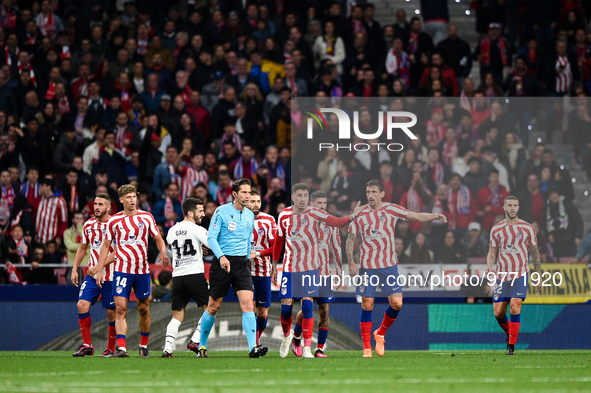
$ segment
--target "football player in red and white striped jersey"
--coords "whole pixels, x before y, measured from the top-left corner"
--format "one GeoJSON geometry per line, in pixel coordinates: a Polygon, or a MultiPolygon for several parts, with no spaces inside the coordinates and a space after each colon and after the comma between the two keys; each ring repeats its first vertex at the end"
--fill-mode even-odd
{"type": "Polygon", "coordinates": [[[495,272],[496,284],[493,297],[493,305],[494,313],[498,323],[507,335],[507,355],[513,355],[520,326],[520,313],[522,302],[527,297],[529,251],[532,257],[533,263],[539,279],[536,291],[542,286],[541,273],[541,263],[535,230],[532,225],[518,218],[519,202],[517,197],[511,195],[505,198],[503,207],[506,218],[491,228],[489,250],[487,257],[487,265],[486,274],[491,273],[496,259],[497,265],[495,272]],[[506,317],[507,306],[510,305],[510,320],[506,317]]]}
{"type": "MultiPolygon", "coordinates": [[[[330,227],[322,222],[318,224],[319,260],[319,273],[321,278],[318,296],[316,300],[319,312],[317,347],[313,356],[323,358],[329,357],[324,352],[324,347],[327,339],[329,327],[329,315],[330,305],[334,300],[334,293],[332,286],[330,264],[333,260],[336,267],[336,275],[340,276],[342,271],[341,247],[342,247],[339,228],[330,227]]],[[[310,199],[311,206],[326,211],[328,199],[326,194],[320,191],[316,191],[311,194],[310,199]]],[[[297,315],[294,331],[296,336],[300,335],[302,330],[301,326],[303,318],[303,314],[301,310],[297,315]]]]}
{"type": "Polygon", "coordinates": [[[66,201],[60,193],[55,191],[55,185],[52,179],[44,179],[40,181],[39,193],[42,197],[40,202],[36,219],[36,241],[44,244],[51,240],[55,240],[61,242],[62,236],[68,225],[68,213],[66,201]]]}
{"type": "Polygon", "coordinates": [[[260,345],[260,337],[265,329],[267,324],[268,316],[268,310],[271,304],[271,260],[276,233],[276,223],[274,217],[268,214],[260,212],[261,204],[261,196],[259,192],[255,190],[251,190],[251,197],[247,205],[248,208],[253,211],[255,217],[253,233],[253,238],[251,242],[251,254],[254,253],[254,258],[251,258],[251,271],[253,283],[254,295],[254,305],[257,311],[257,345],[260,345]]]}
{"type": "Polygon", "coordinates": [[[346,244],[349,272],[351,276],[361,275],[370,279],[356,288],[357,295],[362,296],[362,309],[360,319],[361,334],[364,346],[364,352],[363,357],[372,357],[371,340],[372,314],[376,289],[380,287],[383,294],[388,297],[389,306],[386,311],[380,328],[373,333],[376,344],[376,354],[384,356],[384,336],[387,330],[394,322],[402,305],[402,289],[398,282],[397,258],[395,252],[395,228],[397,220],[428,222],[437,220],[446,223],[447,219],[442,213],[420,213],[412,212],[398,205],[381,202],[385,194],[385,188],[381,180],[370,180],[366,186],[366,194],[368,201],[368,208],[362,212],[365,213],[349,225],[349,233],[346,244]],[[361,238],[360,254],[361,272],[354,261],[354,244],[358,233],[361,238]]]}
{"type": "MultiPolygon", "coordinates": [[[[111,357],[115,352],[116,333],[115,328],[115,303],[113,298],[112,281],[112,265],[108,265],[105,269],[104,275],[105,281],[100,289],[93,277],[92,268],[98,265],[99,255],[106,232],[108,220],[110,219],[109,212],[111,208],[111,197],[107,194],[98,194],[94,201],[94,217],[84,222],[81,243],[76,253],[75,260],[71,275],[71,280],[74,285],[79,286],[78,269],[90,246],[89,258],[87,275],[81,284],[79,294],[79,300],[77,304],[80,328],[83,340],[83,346],[72,356],[79,357],[93,354],[94,350],[92,346],[90,329],[91,325],[91,318],[89,312],[90,306],[96,302],[99,296],[101,296],[103,308],[105,308],[108,322],[108,345],[100,357],[111,357]]],[[[110,252],[114,251],[111,247],[110,252]]]]}
{"type": "Polygon", "coordinates": [[[339,218],[330,215],[325,211],[309,206],[309,186],[299,182],[292,187],[292,199],[294,204],[281,213],[278,220],[277,235],[273,249],[272,283],[277,286],[277,264],[284,246],[283,269],[280,292],[279,296],[282,303],[281,320],[284,336],[280,349],[280,357],[286,357],[289,351],[290,341],[294,354],[308,358],[314,357],[310,350],[314,323],[313,316],[313,299],[318,296],[319,270],[319,245],[317,235],[317,229],[320,222],[324,222],[327,226],[340,227],[346,225],[360,214],[362,209],[359,202],[350,216],[339,218]],[[293,336],[290,332],[293,319],[292,312],[294,299],[301,299],[303,317],[302,326],[304,342],[304,349],[300,344],[300,338],[293,336]]]}
{"type": "Polygon", "coordinates": [[[124,208],[122,214],[117,214],[109,220],[105,238],[99,255],[99,266],[100,270],[96,275],[97,284],[102,285],[103,280],[102,269],[107,263],[107,258],[112,242],[116,242],[116,259],[113,277],[113,294],[116,306],[116,324],[118,352],[112,357],[128,357],[126,346],[127,321],[126,323],[127,305],[132,287],[137,298],[138,310],[140,314],[140,325],[141,337],[139,350],[141,357],[150,357],[147,347],[150,330],[150,319],[149,302],[151,294],[151,282],[147,257],[148,235],[153,237],[160,252],[159,258],[165,268],[169,262],[164,241],[158,231],[154,217],[149,213],[137,209],[137,189],[131,185],[123,185],[118,189],[119,199],[124,208]]]}

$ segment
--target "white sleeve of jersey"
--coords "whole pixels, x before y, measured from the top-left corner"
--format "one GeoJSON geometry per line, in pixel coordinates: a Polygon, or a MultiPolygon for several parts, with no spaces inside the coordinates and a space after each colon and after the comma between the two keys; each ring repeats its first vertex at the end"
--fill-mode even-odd
{"type": "Polygon", "coordinates": [[[196,225],[194,231],[193,231],[198,240],[204,245],[208,248],[210,248],[208,242],[208,233],[206,229],[200,226],[196,225]]]}

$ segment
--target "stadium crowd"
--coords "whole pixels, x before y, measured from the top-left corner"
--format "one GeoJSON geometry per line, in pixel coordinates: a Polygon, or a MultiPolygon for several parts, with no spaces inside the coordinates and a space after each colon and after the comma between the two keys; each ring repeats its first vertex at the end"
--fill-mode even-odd
{"type": "MultiPolygon", "coordinates": [[[[583,238],[583,221],[573,202],[574,193],[568,169],[558,166],[548,145],[555,130],[563,131],[564,143],[573,143],[577,159],[591,176],[591,134],[548,126],[545,141],[529,147],[529,126],[539,107],[508,109],[497,97],[573,97],[575,103],[570,115],[571,130],[583,130],[591,121],[587,96],[591,90],[590,3],[564,0],[475,1],[479,42],[464,42],[457,27],[449,22],[447,0],[422,0],[421,19],[397,10],[391,24],[382,26],[374,18],[375,6],[364,1],[179,0],[159,1],[53,0],[1,0],[0,9],[0,223],[3,229],[0,262],[30,263],[34,266],[1,278],[7,282],[56,283],[55,271],[42,267],[47,263],[73,264],[83,222],[93,214],[92,197],[105,192],[113,197],[113,213],[122,209],[115,190],[124,183],[138,185],[140,209],[152,212],[163,232],[182,219],[181,201],[192,194],[206,201],[205,228],[217,206],[231,201],[231,181],[248,177],[263,195],[263,210],[276,217],[290,202],[290,183],[303,181],[328,194],[331,214],[349,213],[352,201],[365,200],[361,185],[370,178],[380,178],[387,188],[384,201],[398,203],[414,211],[437,211],[448,215],[448,225],[400,222],[395,247],[401,263],[459,263],[470,257],[485,257],[488,248],[487,231],[503,217],[502,200],[510,193],[520,196],[520,217],[536,225],[543,261],[574,255],[583,238]],[[348,109],[348,101],[374,97],[392,109],[418,112],[417,140],[402,140],[403,152],[338,152],[331,148],[319,162],[306,162],[305,167],[291,168],[291,157],[306,146],[300,137],[292,146],[292,136],[302,135],[307,120],[296,97],[316,97],[319,104],[348,109]],[[470,77],[474,61],[479,63],[480,86],[470,77]]],[[[360,108],[360,129],[373,130],[378,122],[371,107],[360,108]]],[[[330,131],[336,128],[334,115],[327,118],[330,131]]]]}

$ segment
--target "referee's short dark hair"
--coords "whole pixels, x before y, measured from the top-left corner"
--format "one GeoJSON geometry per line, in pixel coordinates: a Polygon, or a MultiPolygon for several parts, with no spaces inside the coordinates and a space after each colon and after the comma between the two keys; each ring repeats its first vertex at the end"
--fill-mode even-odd
{"type": "Polygon", "coordinates": [[[311,201],[315,201],[317,199],[323,198],[327,198],[327,196],[324,192],[320,191],[315,191],[310,195],[310,199],[311,201]]]}
{"type": "Polygon", "coordinates": [[[182,207],[184,215],[187,216],[189,211],[191,211],[195,212],[197,208],[197,206],[205,204],[204,203],[201,199],[197,198],[189,197],[183,201],[182,207]]]}
{"type": "Polygon", "coordinates": [[[241,179],[239,179],[233,182],[232,187],[232,192],[239,192],[241,187],[241,186],[246,185],[251,186],[251,183],[249,179],[243,178],[241,179]]]}
{"type": "Polygon", "coordinates": [[[296,183],[296,184],[292,186],[292,194],[294,194],[298,191],[303,190],[310,192],[310,188],[307,184],[303,183],[296,183]]]}

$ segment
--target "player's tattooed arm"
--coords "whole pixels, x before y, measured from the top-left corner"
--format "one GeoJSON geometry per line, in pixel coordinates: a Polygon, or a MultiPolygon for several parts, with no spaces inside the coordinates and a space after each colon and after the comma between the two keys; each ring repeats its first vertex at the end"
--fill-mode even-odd
{"type": "Polygon", "coordinates": [[[346,245],[346,252],[348,261],[349,275],[354,276],[358,274],[358,268],[355,262],[354,257],[354,249],[356,234],[354,233],[349,233],[347,238],[346,245]]]}
{"type": "Polygon", "coordinates": [[[541,259],[537,243],[536,245],[530,246],[529,251],[531,255],[535,270],[538,274],[539,279],[539,283],[536,287],[536,291],[537,293],[540,289],[542,285],[542,281],[541,276],[542,272],[541,267],[541,259]]]}

